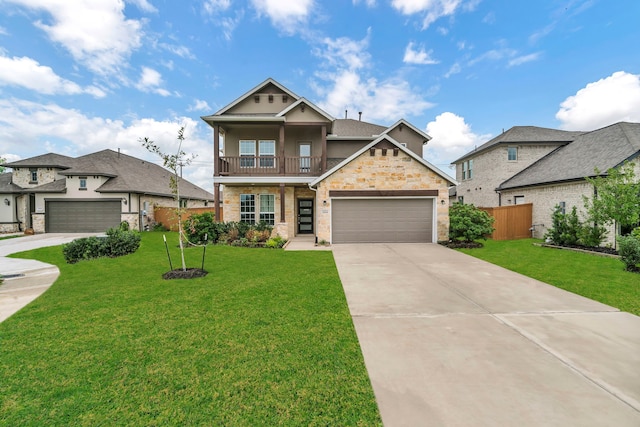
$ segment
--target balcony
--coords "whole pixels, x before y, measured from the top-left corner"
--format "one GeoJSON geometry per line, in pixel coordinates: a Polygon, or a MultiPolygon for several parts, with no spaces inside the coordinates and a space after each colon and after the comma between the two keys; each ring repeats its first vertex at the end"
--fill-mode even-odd
{"type": "Polygon", "coordinates": [[[285,158],[270,156],[220,156],[217,171],[218,175],[225,176],[271,176],[275,175],[288,176],[319,176],[323,173],[321,157],[283,157],[285,158]]]}

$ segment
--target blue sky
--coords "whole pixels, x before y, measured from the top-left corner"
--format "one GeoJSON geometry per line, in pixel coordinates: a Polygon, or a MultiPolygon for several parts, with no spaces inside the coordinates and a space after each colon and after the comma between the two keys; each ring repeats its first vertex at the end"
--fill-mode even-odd
{"type": "Polygon", "coordinates": [[[453,175],[448,163],[512,126],[528,125],[575,130],[592,130],[620,121],[640,121],[640,2],[633,0],[328,0],[205,0],[181,2],[166,0],[0,0],[0,157],[13,161],[50,152],[74,156],[109,148],[158,162],[143,149],[138,139],[149,136],[166,151],[175,151],[178,127],[186,125],[186,150],[198,156],[184,171],[185,177],[211,191],[212,187],[212,131],[199,117],[211,114],[267,78],[273,78],[338,117],[355,117],[362,110],[363,120],[388,126],[403,117],[433,137],[425,153],[427,160],[453,175]]]}

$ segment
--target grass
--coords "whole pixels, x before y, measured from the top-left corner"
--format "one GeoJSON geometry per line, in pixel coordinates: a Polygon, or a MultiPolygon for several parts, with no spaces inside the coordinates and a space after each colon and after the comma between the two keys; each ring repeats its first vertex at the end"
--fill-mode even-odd
{"type": "MultiPolygon", "coordinates": [[[[379,414],[331,252],[296,252],[216,246],[207,248],[205,268],[210,274],[200,279],[164,281],[160,275],[169,270],[161,233],[144,233],[139,251],[122,258],[85,261],[72,265],[64,263],[60,247],[44,248],[19,254],[57,265],[62,275],[44,295],[0,325],[0,426],[78,425],[234,425],[381,425],[379,414]]],[[[200,267],[202,248],[187,249],[187,267],[200,267]]],[[[179,258],[177,248],[171,248],[174,266],[179,258]]],[[[174,233],[167,240],[178,243],[174,233]]]]}
{"type": "Polygon", "coordinates": [[[460,249],[460,251],[530,277],[631,313],[640,316],[640,274],[625,271],[623,263],[618,259],[557,249],[534,246],[533,243],[541,241],[532,239],[507,241],[486,241],[482,249],[460,249]]]}
{"type": "Polygon", "coordinates": [[[4,240],[9,239],[20,237],[24,237],[24,234],[14,234],[10,235],[0,235],[0,240],[4,240]]]}

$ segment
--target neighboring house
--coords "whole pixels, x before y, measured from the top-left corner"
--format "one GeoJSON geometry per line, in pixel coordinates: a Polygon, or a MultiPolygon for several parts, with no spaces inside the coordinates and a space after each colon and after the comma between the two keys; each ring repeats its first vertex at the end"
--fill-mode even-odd
{"type": "MultiPolygon", "coordinates": [[[[154,222],[153,211],[154,206],[176,206],[170,187],[171,172],[153,163],[110,150],[105,150],[75,158],[52,153],[4,164],[14,172],[0,175],[0,232],[14,232],[32,229],[37,233],[48,232],[102,232],[119,225],[121,221],[127,221],[132,229],[143,230],[154,222]]],[[[182,206],[197,207],[205,206],[214,199],[212,194],[185,180],[180,178],[180,193],[182,206]]]]}
{"type": "Polygon", "coordinates": [[[457,201],[481,207],[494,207],[506,204],[515,204],[516,200],[506,201],[496,190],[501,183],[523,170],[539,159],[560,147],[569,143],[584,132],[571,132],[531,126],[517,126],[510,129],[473,150],[453,162],[456,167],[456,179],[459,183],[456,189],[457,201]]]}
{"type": "MultiPolygon", "coordinates": [[[[583,196],[594,198],[594,187],[586,181],[584,177],[596,177],[596,168],[602,175],[606,175],[607,170],[620,166],[626,161],[635,162],[635,174],[640,180],[640,123],[621,122],[578,136],[574,141],[546,156],[519,173],[501,183],[496,189],[501,193],[503,201],[520,201],[533,204],[533,221],[535,225],[535,237],[542,238],[551,225],[551,216],[556,206],[560,206],[568,213],[575,205],[579,212],[584,210],[583,196]]],[[[611,232],[608,241],[613,241],[611,232]]]]}
{"type": "Polygon", "coordinates": [[[456,161],[456,176],[460,182],[456,189],[458,201],[482,207],[492,207],[528,203],[532,203],[534,236],[541,239],[551,226],[551,216],[556,205],[563,207],[567,213],[575,205],[579,211],[584,211],[583,196],[594,197],[594,189],[584,178],[596,176],[596,168],[604,175],[608,169],[619,166],[626,161],[635,161],[637,173],[640,177],[640,123],[621,122],[590,132],[571,132],[533,127],[515,127],[479,147],[456,161]]]}
{"type": "Polygon", "coordinates": [[[201,118],[214,129],[214,182],[215,208],[218,212],[222,201],[220,186],[224,186],[224,216],[227,221],[257,222],[264,221],[273,225],[282,237],[291,238],[297,235],[309,235],[331,243],[358,242],[433,242],[448,239],[448,188],[455,181],[421,157],[423,146],[431,137],[403,119],[388,127],[350,119],[336,119],[306,99],[298,96],[274,80],[267,79],[216,113],[201,118]],[[219,155],[222,139],[224,143],[223,154],[219,155]]]}

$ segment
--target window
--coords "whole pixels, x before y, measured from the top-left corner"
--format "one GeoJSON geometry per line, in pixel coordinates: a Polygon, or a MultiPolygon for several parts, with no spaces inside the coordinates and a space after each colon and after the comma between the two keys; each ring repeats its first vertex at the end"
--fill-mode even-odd
{"type": "Polygon", "coordinates": [[[566,202],[563,201],[558,204],[560,212],[563,214],[567,213],[566,212],[566,202]]]}
{"type": "Polygon", "coordinates": [[[275,225],[275,195],[260,195],[260,209],[259,220],[267,223],[270,225],[275,225]]]}
{"type": "Polygon", "coordinates": [[[239,140],[239,151],[241,159],[240,160],[240,167],[249,168],[255,167],[255,157],[256,153],[255,140],[239,140]]]}
{"type": "Polygon", "coordinates": [[[462,165],[462,180],[466,180],[467,178],[467,174],[468,162],[464,161],[462,165]]]}
{"type": "Polygon", "coordinates": [[[271,168],[275,167],[275,140],[260,140],[259,145],[260,167],[271,168]]]}
{"type": "Polygon", "coordinates": [[[464,204],[464,196],[458,196],[458,203],[463,204],[464,204]]]}
{"type": "Polygon", "coordinates": [[[79,178],[79,190],[87,190],[87,177],[82,176],[80,177],[79,178]]]}
{"type": "Polygon", "coordinates": [[[473,161],[471,158],[468,162],[468,171],[467,175],[468,179],[472,179],[473,177],[473,161]]]}
{"type": "Polygon", "coordinates": [[[517,195],[519,196],[514,196],[514,204],[516,205],[520,205],[524,203],[525,196],[521,195],[517,195]]]}
{"type": "Polygon", "coordinates": [[[311,170],[311,142],[300,142],[298,149],[300,160],[300,168],[299,173],[309,173],[311,170]]]}
{"type": "Polygon", "coordinates": [[[518,151],[517,147],[508,147],[508,161],[517,161],[517,157],[518,151]]]}
{"type": "Polygon", "coordinates": [[[240,194],[240,222],[255,224],[255,195],[251,194],[240,194]]]}
{"type": "Polygon", "coordinates": [[[38,170],[34,168],[33,168],[31,169],[30,170],[30,183],[37,183],[38,181],[38,170]]]}
{"type": "Polygon", "coordinates": [[[179,203],[180,208],[187,208],[188,202],[188,200],[186,199],[181,199],[180,198],[179,203]]]}

